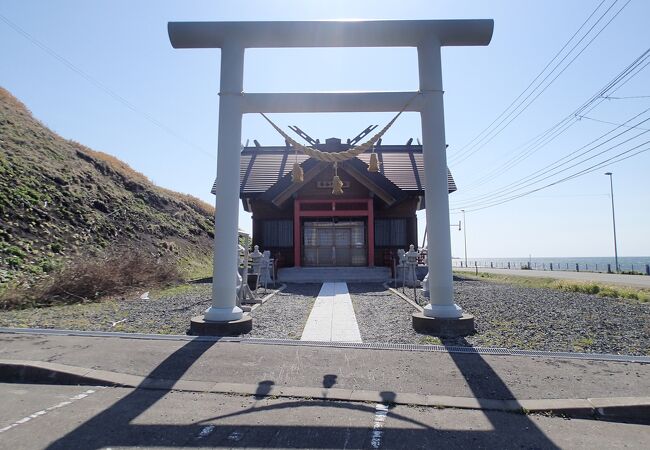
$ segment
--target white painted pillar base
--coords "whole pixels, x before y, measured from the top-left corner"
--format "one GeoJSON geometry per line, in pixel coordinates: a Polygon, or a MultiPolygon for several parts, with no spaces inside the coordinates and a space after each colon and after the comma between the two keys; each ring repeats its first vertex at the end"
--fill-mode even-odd
{"type": "Polygon", "coordinates": [[[424,308],[423,314],[428,317],[450,319],[463,317],[463,310],[453,302],[453,277],[451,265],[451,252],[447,168],[441,64],[441,51],[440,42],[433,37],[418,45],[418,57],[420,84],[420,89],[424,98],[421,113],[425,191],[426,222],[429,235],[428,264],[429,268],[428,277],[429,304],[424,308]]]}
{"type": "Polygon", "coordinates": [[[242,309],[237,306],[220,308],[212,306],[205,310],[204,315],[204,321],[212,321],[221,322],[239,320],[243,317],[243,313],[242,309]]]}
{"type": "Polygon", "coordinates": [[[440,305],[428,303],[423,309],[423,314],[428,317],[441,318],[459,318],[463,316],[463,311],[461,307],[456,304],[452,303],[451,305],[440,305]]]}

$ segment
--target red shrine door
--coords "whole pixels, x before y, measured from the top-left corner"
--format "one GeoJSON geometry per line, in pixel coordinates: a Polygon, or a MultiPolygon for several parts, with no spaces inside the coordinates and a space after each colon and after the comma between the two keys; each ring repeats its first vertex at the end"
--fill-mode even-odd
{"type": "Polygon", "coordinates": [[[367,266],[367,242],[365,236],[366,224],[364,220],[357,221],[347,220],[328,219],[319,221],[309,221],[305,220],[302,224],[303,241],[302,262],[304,266],[367,266]]]}
{"type": "Polygon", "coordinates": [[[294,205],[294,256],[295,266],[314,266],[318,267],[333,266],[374,266],[374,216],[372,199],[318,200],[308,200],[296,199],[294,205]]]}

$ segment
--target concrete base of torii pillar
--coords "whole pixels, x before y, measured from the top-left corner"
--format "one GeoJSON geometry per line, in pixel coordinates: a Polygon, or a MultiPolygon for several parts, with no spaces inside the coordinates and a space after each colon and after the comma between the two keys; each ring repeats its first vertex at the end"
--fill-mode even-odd
{"type": "Polygon", "coordinates": [[[192,318],[190,324],[190,330],[188,334],[196,336],[236,336],[248,333],[252,330],[253,321],[251,315],[243,315],[241,319],[229,321],[220,321],[218,322],[205,320],[205,316],[197,316],[192,318]]]}
{"type": "Polygon", "coordinates": [[[427,316],[420,312],[412,313],[412,324],[415,331],[419,333],[432,335],[440,337],[459,337],[469,335],[475,333],[474,316],[463,312],[462,317],[450,319],[427,316]]]}
{"type": "Polygon", "coordinates": [[[463,312],[461,308],[455,304],[446,304],[440,305],[430,301],[431,293],[429,287],[429,273],[427,273],[422,282],[422,295],[429,300],[428,304],[424,307],[422,312],[412,314],[412,324],[415,331],[419,333],[434,335],[440,337],[457,337],[470,335],[475,332],[474,316],[463,312]]]}

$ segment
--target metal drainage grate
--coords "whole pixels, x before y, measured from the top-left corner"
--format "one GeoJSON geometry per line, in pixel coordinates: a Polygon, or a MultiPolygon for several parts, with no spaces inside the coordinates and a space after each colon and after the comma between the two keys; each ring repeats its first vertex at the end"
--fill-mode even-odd
{"type": "Polygon", "coordinates": [[[93,331],[58,329],[24,328],[12,328],[0,327],[0,333],[11,334],[32,334],[43,335],[66,336],[101,337],[149,340],[186,341],[201,341],[214,342],[218,341],[229,342],[240,342],[243,338],[237,337],[201,336],[177,335],[151,334],[139,333],[114,332],[100,331],[93,331]]]}
{"type": "Polygon", "coordinates": [[[471,347],[412,344],[380,343],[329,342],[317,341],[306,341],[279,339],[251,338],[245,338],[239,341],[243,344],[280,345],[339,348],[346,348],[367,349],[412,351],[469,354],[488,355],[518,356],[572,359],[613,361],[616,362],[631,362],[650,363],[650,357],[644,356],[586,353],[557,352],[528,350],[512,350],[504,348],[471,347]]]}
{"type": "Polygon", "coordinates": [[[631,362],[650,363],[650,356],[621,355],[615,354],[583,353],[541,351],[527,350],[517,350],[513,349],[508,351],[512,356],[547,357],[587,360],[597,360],[619,362],[631,362]]]}

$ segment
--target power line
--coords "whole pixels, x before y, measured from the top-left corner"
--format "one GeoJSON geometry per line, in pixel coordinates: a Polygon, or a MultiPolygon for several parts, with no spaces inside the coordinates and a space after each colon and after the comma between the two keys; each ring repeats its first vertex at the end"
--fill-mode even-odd
{"type": "MultiPolygon", "coordinates": [[[[485,135],[473,144],[464,146],[457,155],[453,155],[450,159],[450,163],[457,165],[465,161],[471,156],[483,148],[497,136],[525,111],[531,106],[534,101],[546,91],[591,44],[623,10],[632,0],[627,1],[583,47],[560,71],[557,75],[553,78],[543,87],[544,82],[551,76],[600,22],[616,4],[620,0],[615,0],[580,39],[539,83],[528,94],[524,99],[520,101],[516,107],[509,112],[498,122],[494,128],[490,126],[484,130],[485,135]],[[530,99],[540,87],[542,89],[531,99],[530,99]],[[467,148],[464,154],[461,152],[467,148]]],[[[599,9],[602,4],[602,1],[594,11],[599,9]]],[[[508,111],[509,107],[504,112],[508,111]]],[[[572,37],[569,42],[574,38],[572,37]]]]}
{"type": "Polygon", "coordinates": [[[546,70],[555,60],[589,21],[606,0],[602,0],[598,5],[570,38],[565,43],[563,46],[537,75],[515,99],[483,130],[465,145],[458,150],[461,152],[473,143],[479,138],[497,122],[526,92],[542,75],[546,70]]]}
{"type": "Polygon", "coordinates": [[[641,99],[650,98],[650,95],[645,95],[641,96],[625,96],[621,97],[607,96],[603,97],[604,99],[611,100],[616,100],[635,99],[641,99]]]}
{"type": "Polygon", "coordinates": [[[606,194],[570,194],[548,195],[534,196],[530,198],[567,198],[588,197],[609,197],[609,193],[604,193],[606,194]]]}
{"type": "MultiPolygon", "coordinates": [[[[583,146],[554,162],[519,180],[492,192],[465,201],[464,205],[468,206],[478,204],[486,201],[490,201],[495,197],[500,197],[504,196],[545,180],[607,152],[620,146],[650,131],[644,131],[624,141],[596,154],[582,160],[577,163],[539,179],[537,179],[591,152],[625,134],[630,132],[635,128],[644,123],[650,121],[650,117],[637,123],[634,127],[628,128],[620,133],[580,153],[579,152],[597,142],[625,125],[620,125],[583,146]]],[[[650,110],[649,108],[625,122],[626,124],[644,114],[650,110]]]]}
{"type": "Polygon", "coordinates": [[[620,128],[624,127],[630,122],[638,118],[650,110],[649,108],[632,117],[622,124],[618,125],[611,130],[601,135],[574,151],[566,155],[526,176],[503,187],[497,189],[488,194],[484,194],[475,198],[479,198],[492,195],[512,186],[516,186],[535,178],[546,173],[567,163],[627,133],[649,119],[642,121],[620,133],[602,142],[591,149],[571,158],[570,157],[610,135],[620,128]],[[543,171],[548,168],[551,168],[549,170],[543,171]]]}
{"type": "MultiPolygon", "coordinates": [[[[456,164],[460,164],[469,158],[473,154],[483,148],[497,136],[511,123],[517,118],[539,97],[548,89],[555,80],[565,72],[568,68],[590,45],[618,15],[627,5],[631,0],[628,1],[598,32],[580,51],[577,55],[576,54],[566,66],[540,91],[520,110],[507,122],[502,127],[492,134],[492,136],[473,151],[461,160],[456,162],[456,164]]],[[[534,89],[524,100],[528,99],[534,92],[534,89]]],[[[603,15],[603,16],[615,5],[613,4],[603,15]]],[[[520,105],[513,111],[514,114],[521,105],[520,105]]],[[[550,72],[544,79],[543,81],[551,75],[550,72]]],[[[561,62],[569,55],[567,54],[561,62]]]]}
{"type": "Polygon", "coordinates": [[[501,165],[493,169],[463,189],[464,193],[470,192],[492,180],[495,175],[501,175],[550,143],[578,122],[578,115],[587,114],[604,102],[607,97],[620,89],[635,77],[650,64],[650,53],[650,49],[647,49],[621,72],[617,75],[579,107],[554,125],[526,142],[515,149],[523,149],[518,153],[501,165]]]}
{"type": "Polygon", "coordinates": [[[468,212],[481,210],[497,206],[517,199],[550,187],[590,173],[600,169],[609,164],[615,164],[633,157],[650,150],[650,146],[637,151],[624,157],[621,157],[643,145],[650,143],[650,141],[647,141],[642,144],[626,151],[618,154],[608,159],[595,164],[587,168],[556,181],[529,191],[491,204],[487,204],[474,208],[463,208],[468,212]]]}
{"type": "Polygon", "coordinates": [[[579,120],[586,119],[597,122],[612,125],[616,125],[622,127],[633,129],[638,129],[648,131],[650,131],[650,129],[642,128],[634,126],[629,126],[622,124],[617,123],[603,120],[594,118],[587,116],[577,116],[579,120]]]}
{"type": "MultiPolygon", "coordinates": [[[[472,208],[492,203],[495,201],[499,201],[505,198],[517,198],[520,194],[516,192],[526,188],[527,188],[551,178],[570,169],[574,168],[586,162],[612,150],[638,137],[638,136],[631,138],[620,144],[612,146],[607,149],[602,151],[597,154],[578,162],[561,170],[544,177],[537,181],[523,186],[520,188],[493,197],[489,199],[485,199],[481,201],[477,201],[469,204],[463,204],[462,208],[452,208],[456,210],[472,208]],[[505,197],[508,195],[514,195],[514,197],[505,197]]],[[[643,145],[650,143],[650,139],[629,150],[631,151],[643,145]]]]}
{"type": "MultiPolygon", "coordinates": [[[[463,156],[459,154],[452,157],[460,157],[460,160],[455,161],[455,164],[460,164],[484,147],[503,131],[507,126],[524,112],[541,94],[547,90],[550,86],[589,46],[600,34],[618,15],[627,5],[632,0],[629,0],[598,32],[582,49],[579,53],[572,58],[556,76],[539,91],[535,97],[526,104],[524,104],[542,85],[564,61],[578,46],[598,24],[614,6],[618,0],[616,0],[610,6],[587,31],[582,37],[542,80],[534,89],[530,91],[526,97],[496,125],[496,128],[491,130],[475,144],[469,147],[469,151],[463,156]],[[509,118],[511,119],[505,125],[501,126],[509,118]]],[[[594,12],[602,5],[602,1],[594,12]]]]}
{"type": "MultiPolygon", "coordinates": [[[[650,111],[650,108],[645,110],[629,119],[623,124],[605,133],[570,153],[555,161],[520,179],[493,191],[465,201],[468,202],[479,203],[487,199],[496,196],[500,196],[518,190],[522,189],[522,185],[534,180],[575,160],[632,131],[633,129],[629,128],[597,144],[596,143],[600,141],[637,118],[650,111]]],[[[636,127],[649,120],[650,118],[641,121],[633,125],[636,127]]],[[[609,148],[611,149],[620,146],[628,140],[609,148]]],[[[631,139],[633,139],[647,132],[643,131],[631,139]]]]}
{"type": "Polygon", "coordinates": [[[34,37],[22,28],[0,13],[0,19],[16,32],[60,62],[65,66],[83,78],[97,88],[101,90],[137,114],[139,114],[151,123],[195,150],[213,159],[214,155],[192,142],[135,105],[95,78],[75,65],[70,61],[34,37]]]}

